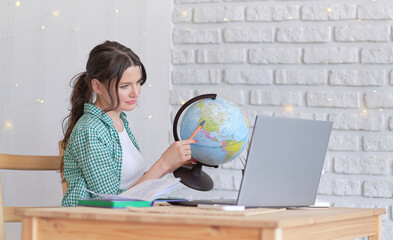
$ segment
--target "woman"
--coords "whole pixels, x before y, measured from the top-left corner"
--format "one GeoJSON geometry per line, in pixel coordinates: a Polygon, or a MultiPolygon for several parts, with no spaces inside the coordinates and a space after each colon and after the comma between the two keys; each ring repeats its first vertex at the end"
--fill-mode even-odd
{"type": "Polygon", "coordinates": [[[130,111],[135,108],[141,89],[147,78],[145,69],[138,56],[128,48],[116,42],[107,41],[91,50],[85,71],[74,78],[73,91],[71,97],[71,108],[65,128],[65,135],[63,141],[64,155],[62,165],[65,178],[69,185],[68,189],[62,200],[62,206],[76,206],[78,199],[84,199],[92,197],[89,191],[108,194],[118,194],[148,179],[160,178],[166,174],[172,172],[182,165],[191,163],[191,145],[196,140],[185,140],[175,142],[167,149],[150,169],[145,172],[143,161],[137,142],[129,128],[128,122],[124,111],[130,111]]]}

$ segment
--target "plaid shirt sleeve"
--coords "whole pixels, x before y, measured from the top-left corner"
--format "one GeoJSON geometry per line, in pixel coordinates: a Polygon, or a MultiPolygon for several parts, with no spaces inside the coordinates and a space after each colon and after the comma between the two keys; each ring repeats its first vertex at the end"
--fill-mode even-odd
{"type": "Polygon", "coordinates": [[[69,184],[69,188],[63,198],[62,206],[76,206],[79,199],[85,199],[92,196],[85,190],[87,189],[98,193],[113,194],[118,194],[123,190],[120,190],[120,181],[121,157],[121,151],[115,151],[117,142],[112,140],[109,136],[109,134],[105,135],[106,129],[97,129],[93,126],[85,126],[78,128],[72,140],[67,147],[64,157],[65,171],[65,175],[66,179],[69,184]]]}

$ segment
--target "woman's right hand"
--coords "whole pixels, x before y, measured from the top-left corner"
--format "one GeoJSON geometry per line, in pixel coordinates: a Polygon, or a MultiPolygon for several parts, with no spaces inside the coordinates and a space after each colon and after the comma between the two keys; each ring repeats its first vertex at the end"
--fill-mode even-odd
{"type": "Polygon", "coordinates": [[[186,139],[188,140],[176,141],[163,153],[158,161],[132,186],[134,186],[146,180],[151,179],[155,179],[160,178],[169,173],[171,173],[178,168],[183,165],[191,164],[193,162],[193,158],[191,156],[191,145],[197,142],[196,140],[192,140],[186,139]]]}
{"type": "Polygon", "coordinates": [[[186,140],[176,141],[164,152],[159,160],[163,166],[164,170],[165,168],[166,173],[170,173],[172,172],[181,166],[187,164],[191,164],[193,160],[192,161],[191,152],[191,144],[193,144],[197,142],[197,141],[192,139],[188,139],[186,140]]]}

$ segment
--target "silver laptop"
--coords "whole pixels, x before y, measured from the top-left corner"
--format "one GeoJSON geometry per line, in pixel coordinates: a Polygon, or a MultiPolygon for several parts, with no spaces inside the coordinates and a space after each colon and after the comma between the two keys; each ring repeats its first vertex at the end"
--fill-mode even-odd
{"type": "MultiPolygon", "coordinates": [[[[257,116],[255,123],[247,156],[244,175],[241,184],[237,199],[234,204],[247,207],[296,207],[309,206],[315,203],[318,188],[332,127],[332,123],[327,121],[310,120],[274,117],[257,116]]],[[[184,202],[185,205],[210,204],[231,204],[228,200],[220,201],[192,200],[194,201],[184,202]]]]}

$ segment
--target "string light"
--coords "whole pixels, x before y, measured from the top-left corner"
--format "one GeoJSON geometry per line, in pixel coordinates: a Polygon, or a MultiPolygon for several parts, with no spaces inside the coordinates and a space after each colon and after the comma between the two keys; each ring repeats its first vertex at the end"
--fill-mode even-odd
{"type": "Polygon", "coordinates": [[[376,93],[378,91],[374,90],[373,89],[373,93],[376,93]]]}
{"type": "Polygon", "coordinates": [[[331,102],[333,100],[330,98],[328,98],[327,101],[331,102]]]}
{"type": "Polygon", "coordinates": [[[42,104],[42,103],[46,102],[42,99],[38,98],[37,101],[37,102],[42,104]]]}
{"type": "Polygon", "coordinates": [[[185,104],[185,101],[182,101],[180,102],[182,106],[183,105],[185,104]]]}
{"type": "Polygon", "coordinates": [[[152,87],[152,83],[151,85],[149,82],[148,87],[152,87]]]}
{"type": "Polygon", "coordinates": [[[187,17],[188,15],[188,10],[184,10],[182,13],[183,16],[187,17]]]}
{"type": "Polygon", "coordinates": [[[57,10],[55,11],[52,12],[52,13],[55,17],[59,17],[60,12],[57,10]]]}
{"type": "Polygon", "coordinates": [[[19,7],[21,3],[19,2],[21,1],[16,1],[15,4],[16,7],[19,7]]]}
{"type": "Polygon", "coordinates": [[[12,122],[10,121],[6,121],[5,124],[5,128],[8,130],[12,129],[12,122]]]}
{"type": "Polygon", "coordinates": [[[229,19],[225,17],[223,20],[225,21],[223,22],[229,22],[229,19]]]}
{"type": "Polygon", "coordinates": [[[293,110],[293,106],[291,105],[285,105],[285,111],[288,112],[292,112],[293,110]]]}
{"type": "Polygon", "coordinates": [[[291,16],[288,17],[290,21],[291,20],[294,18],[291,16]]]}
{"type": "Polygon", "coordinates": [[[148,118],[151,119],[152,117],[152,115],[148,115],[148,118]]]}
{"type": "Polygon", "coordinates": [[[364,106],[362,112],[361,110],[360,116],[366,116],[370,113],[369,112],[366,106],[364,106]]]}
{"type": "Polygon", "coordinates": [[[363,20],[361,19],[357,19],[358,22],[361,22],[363,20]]]}
{"type": "Polygon", "coordinates": [[[15,87],[18,87],[20,85],[17,83],[16,82],[15,87]]]}
{"type": "Polygon", "coordinates": [[[378,110],[381,112],[384,110],[381,108],[378,110]]]}
{"type": "Polygon", "coordinates": [[[115,8],[114,13],[119,13],[119,11],[120,10],[116,9],[115,8]]]}
{"type": "Polygon", "coordinates": [[[43,25],[41,26],[41,30],[45,30],[46,27],[43,25]]]}
{"type": "Polygon", "coordinates": [[[328,13],[331,13],[332,12],[332,8],[328,7],[326,8],[328,9],[326,9],[328,13]]]}

